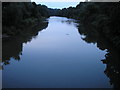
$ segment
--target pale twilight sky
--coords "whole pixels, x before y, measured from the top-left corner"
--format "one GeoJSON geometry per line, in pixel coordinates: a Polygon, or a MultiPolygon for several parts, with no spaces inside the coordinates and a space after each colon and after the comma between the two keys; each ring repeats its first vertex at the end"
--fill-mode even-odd
{"type": "Polygon", "coordinates": [[[84,1],[86,0],[57,0],[59,1],[55,0],[31,0],[33,3],[33,1],[37,3],[37,4],[41,4],[45,5],[49,8],[59,8],[57,9],[67,8],[71,6],[74,7],[78,4],[80,3],[78,2],[84,1]]]}

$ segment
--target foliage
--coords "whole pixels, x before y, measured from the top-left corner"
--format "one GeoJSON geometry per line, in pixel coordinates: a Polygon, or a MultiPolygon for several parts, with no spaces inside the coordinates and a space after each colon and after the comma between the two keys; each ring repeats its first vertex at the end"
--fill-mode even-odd
{"type": "MultiPolygon", "coordinates": [[[[105,36],[106,37],[116,46],[114,47],[120,48],[120,25],[119,27],[120,19],[120,3],[118,2],[110,2],[106,3],[90,2],[82,2],[84,3],[80,3],[75,7],[71,7],[62,9],[60,12],[59,16],[67,17],[69,18],[73,18],[79,20],[80,24],[82,24],[82,26],[86,27],[90,27],[92,28],[93,27],[97,29],[91,30],[90,28],[89,32],[98,32],[105,36]]],[[[78,27],[80,27],[79,25],[78,27]]]]}
{"type": "Polygon", "coordinates": [[[41,4],[37,5],[34,1],[33,3],[29,2],[6,2],[2,3],[2,17],[3,15],[2,19],[3,29],[3,34],[5,34],[11,36],[16,35],[22,32],[23,28],[27,25],[27,26],[31,25],[35,25],[33,24],[40,22],[42,18],[46,18],[49,17],[48,9],[47,6],[43,5],[39,5],[41,4]]]}

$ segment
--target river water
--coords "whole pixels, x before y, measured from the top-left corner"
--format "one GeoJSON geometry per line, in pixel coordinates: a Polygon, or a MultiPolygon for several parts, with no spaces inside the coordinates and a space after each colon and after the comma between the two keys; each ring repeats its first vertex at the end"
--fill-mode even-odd
{"type": "Polygon", "coordinates": [[[9,57],[10,58],[6,58],[5,64],[3,68],[3,88],[107,88],[111,87],[109,82],[109,78],[104,74],[105,66],[101,61],[101,60],[105,58],[106,51],[105,50],[101,50],[97,48],[96,44],[86,42],[81,38],[85,37],[78,32],[77,23],[75,23],[75,20],[69,19],[62,17],[50,17],[48,20],[48,26],[39,32],[29,40],[25,42],[18,43],[22,39],[16,40],[3,42],[5,47],[6,48],[10,46],[11,46],[10,49],[4,50],[5,54],[5,57],[9,57]]]}

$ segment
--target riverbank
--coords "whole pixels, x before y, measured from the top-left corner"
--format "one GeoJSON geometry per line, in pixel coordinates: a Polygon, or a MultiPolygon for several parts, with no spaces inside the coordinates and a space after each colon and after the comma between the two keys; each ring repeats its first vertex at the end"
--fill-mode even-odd
{"type": "Polygon", "coordinates": [[[115,47],[120,49],[120,24],[119,26],[120,20],[120,2],[101,2],[103,3],[97,2],[82,2],[80,3],[75,7],[64,8],[60,10],[61,9],[50,9],[50,14],[52,15],[56,14],[54,15],[65,17],[72,18],[78,20],[80,20],[80,24],[81,24],[86,27],[93,27],[95,28],[93,32],[93,30],[89,30],[90,33],[94,32],[98,32],[102,34],[109,40],[113,43],[115,47]]]}
{"type": "Polygon", "coordinates": [[[24,32],[26,28],[27,27],[33,28],[31,27],[33,27],[40,22],[44,21],[45,19],[49,17],[48,13],[48,9],[47,6],[39,4],[39,5],[34,2],[3,2],[2,5],[2,32],[3,30],[2,34],[3,36],[1,37],[5,38],[21,34],[21,33],[25,33],[24,32]]]}
{"type": "Polygon", "coordinates": [[[30,24],[21,28],[17,29],[16,28],[17,33],[13,35],[7,35],[3,33],[2,38],[2,40],[5,40],[9,38],[16,38],[14,37],[18,38],[16,37],[21,36],[21,39],[23,35],[27,35],[32,33],[37,32],[41,30],[46,27],[47,27],[48,23],[48,22],[45,17],[43,20],[30,25],[30,24]]]}
{"type": "Polygon", "coordinates": [[[23,34],[23,33],[27,32],[31,32],[31,29],[36,28],[38,28],[38,30],[41,25],[40,24],[45,21],[46,21],[46,20],[45,16],[44,18],[36,19],[30,19],[26,20],[26,22],[16,26],[12,26],[8,27],[7,26],[3,26],[3,32],[2,37],[3,39],[12,37],[23,34]],[[28,31],[25,30],[30,30],[28,31]]]}

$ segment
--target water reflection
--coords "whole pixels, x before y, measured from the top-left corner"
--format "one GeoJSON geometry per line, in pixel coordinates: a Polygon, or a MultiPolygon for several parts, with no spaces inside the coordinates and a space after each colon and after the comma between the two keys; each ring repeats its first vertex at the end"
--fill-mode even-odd
{"type": "Polygon", "coordinates": [[[49,19],[49,22],[57,21],[58,22],[63,22],[61,23],[69,25],[73,25],[77,26],[78,25],[77,20],[73,19],[69,19],[64,17],[60,18],[62,17],[57,17],[56,19],[56,16],[52,16],[52,19],[49,19]]]}
{"type": "Polygon", "coordinates": [[[43,30],[43,29],[47,28],[48,24],[48,22],[40,22],[39,24],[32,28],[26,28],[26,31],[18,36],[13,37],[9,38],[5,38],[3,39],[2,48],[3,48],[2,51],[3,55],[2,53],[2,59],[3,65],[11,64],[10,63],[10,58],[14,58],[14,60],[18,60],[19,62],[20,58],[21,54],[22,56],[23,47],[23,43],[26,43],[31,41],[32,39],[37,37],[39,31],[43,30]]]}
{"type": "Polygon", "coordinates": [[[118,67],[119,67],[118,59],[120,59],[116,51],[109,41],[102,36],[101,36],[99,32],[96,31],[94,27],[89,26],[85,26],[79,25],[77,30],[76,24],[69,19],[65,18],[57,17],[53,17],[49,19],[49,27],[47,22],[42,23],[39,28],[39,29],[34,30],[34,32],[27,32],[19,36],[7,39],[8,40],[3,40],[3,61],[4,65],[6,65],[10,63],[10,58],[14,58],[14,60],[21,60],[21,59],[20,55],[24,56],[22,57],[25,61],[20,64],[14,65],[10,65],[12,66],[5,68],[8,70],[3,70],[4,75],[3,79],[4,79],[3,85],[5,85],[2,87],[27,87],[31,88],[35,87],[42,88],[40,87],[46,88],[55,87],[53,88],[63,87],[74,88],[86,87],[90,88],[91,87],[109,87],[109,85],[105,82],[108,82],[106,78],[102,73],[104,68],[98,60],[102,58],[105,55],[105,58],[102,62],[108,65],[105,71],[105,74],[110,78],[111,82],[114,86],[114,87],[118,87],[119,77],[119,71],[118,67]],[[41,31],[39,36],[36,40],[31,40],[34,38],[38,35],[38,31],[43,29],[46,28],[47,26],[47,28],[41,35],[41,31]],[[26,43],[32,41],[32,42],[24,47],[26,50],[24,51],[25,56],[23,55],[22,55],[23,51],[23,43],[26,43]],[[13,83],[11,82],[11,78],[8,77],[10,76],[16,82],[20,82],[18,83],[13,83]],[[95,45],[91,45],[87,44],[88,43],[94,43],[96,44],[98,48],[95,47],[95,45]],[[82,36],[78,33],[84,35],[83,40],[81,40],[79,36],[82,36]],[[103,50],[107,50],[107,54],[106,55],[102,51],[103,50]],[[84,41],[88,42],[86,43],[84,42],[84,41]],[[33,73],[37,73],[36,75],[33,73]],[[24,77],[20,76],[24,75],[24,77]],[[33,81],[35,82],[31,82],[31,80],[33,81]],[[79,33],[77,32],[78,29],[79,33]],[[115,59],[114,61],[112,60],[115,59]],[[13,69],[8,69],[11,68],[13,69]],[[116,73],[113,72],[115,71],[116,73]],[[115,78],[117,77],[118,79],[115,78]]]}
{"type": "Polygon", "coordinates": [[[119,51],[112,49],[114,50],[108,50],[108,52],[105,56],[105,58],[106,59],[102,60],[105,65],[106,63],[106,68],[104,72],[110,79],[110,84],[114,86],[115,89],[118,88],[120,89],[120,58],[119,51]]]}
{"type": "Polygon", "coordinates": [[[112,46],[112,44],[109,40],[108,41],[106,37],[104,37],[104,35],[96,30],[98,28],[96,28],[91,25],[79,25],[78,28],[79,33],[82,35],[84,35],[84,37],[82,39],[88,43],[95,43],[100,50],[106,50],[107,54],[105,55],[105,59],[101,60],[103,63],[104,64],[106,64],[106,68],[104,72],[110,79],[110,84],[113,85],[114,89],[119,88],[120,88],[119,84],[120,82],[120,50],[115,48],[113,44],[112,46]]]}

